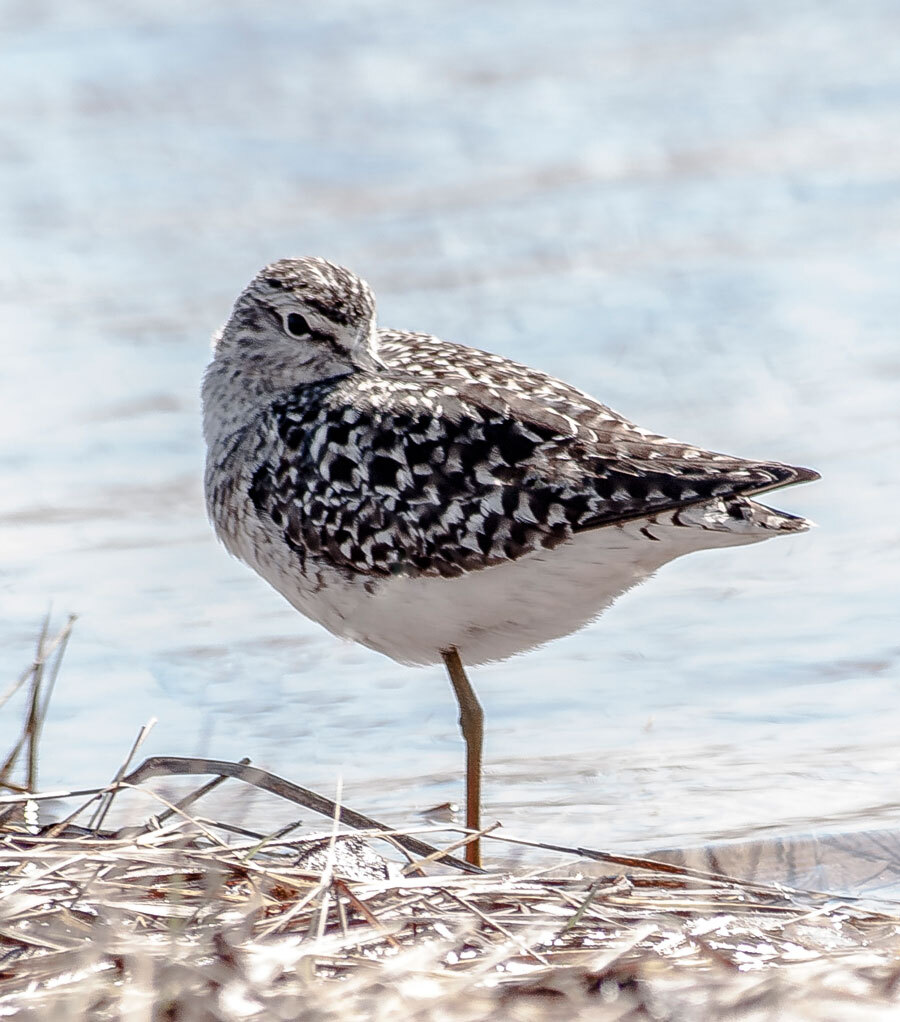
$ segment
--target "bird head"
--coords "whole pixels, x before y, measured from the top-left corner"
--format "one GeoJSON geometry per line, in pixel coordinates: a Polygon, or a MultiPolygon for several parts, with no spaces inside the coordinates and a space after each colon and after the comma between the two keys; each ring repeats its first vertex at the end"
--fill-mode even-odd
{"type": "Polygon", "coordinates": [[[318,257],[279,260],[261,269],[240,295],[225,326],[214,340],[214,361],[237,365],[249,382],[267,381],[267,389],[276,390],[329,379],[357,371],[372,371],[379,367],[374,295],[368,284],[346,269],[318,257]]]}

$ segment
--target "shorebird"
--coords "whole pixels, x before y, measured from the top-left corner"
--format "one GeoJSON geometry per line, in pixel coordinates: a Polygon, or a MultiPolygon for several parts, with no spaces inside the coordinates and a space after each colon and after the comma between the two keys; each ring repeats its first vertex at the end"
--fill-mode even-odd
{"type": "MultiPolygon", "coordinates": [[[[368,284],[348,270],[320,258],[283,259],[263,268],[240,294],[225,325],[214,338],[213,357],[203,380],[206,506],[217,533],[228,550],[253,568],[298,610],[332,632],[410,665],[445,663],[456,696],[466,753],[467,828],[479,831],[483,712],[463,667],[499,660],[577,630],[667,562],[691,551],[750,543],[808,529],[809,521],[765,506],[750,498],[770,489],[819,477],[813,470],[716,454],[641,428],[571,385],[506,358],[423,334],[378,328],[374,295],[368,284]]],[[[478,841],[467,845],[469,862],[479,863],[478,841]]]]}

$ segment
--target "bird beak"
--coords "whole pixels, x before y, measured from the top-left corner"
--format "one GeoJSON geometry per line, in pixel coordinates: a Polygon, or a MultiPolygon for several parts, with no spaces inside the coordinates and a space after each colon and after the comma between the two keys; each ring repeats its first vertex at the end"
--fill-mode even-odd
{"type": "Polygon", "coordinates": [[[365,349],[355,352],[352,358],[352,362],[356,368],[368,372],[374,372],[383,371],[387,369],[386,365],[374,351],[365,349]]]}

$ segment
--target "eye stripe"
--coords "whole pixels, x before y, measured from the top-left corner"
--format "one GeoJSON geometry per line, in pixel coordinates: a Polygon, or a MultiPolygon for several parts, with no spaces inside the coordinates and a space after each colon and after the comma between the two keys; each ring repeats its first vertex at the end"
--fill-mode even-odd
{"type": "Polygon", "coordinates": [[[331,346],[336,352],[341,352],[345,349],[338,343],[337,338],[331,334],[319,331],[310,331],[308,336],[312,340],[331,346]]]}
{"type": "Polygon", "coordinates": [[[344,310],[339,306],[335,304],[319,300],[311,296],[305,296],[304,300],[307,305],[334,323],[340,326],[346,326],[349,322],[349,318],[344,310]]]}

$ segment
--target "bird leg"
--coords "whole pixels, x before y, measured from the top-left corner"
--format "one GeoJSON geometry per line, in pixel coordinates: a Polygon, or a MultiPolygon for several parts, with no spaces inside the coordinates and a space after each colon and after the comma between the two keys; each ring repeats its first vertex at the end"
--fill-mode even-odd
{"type": "MultiPolygon", "coordinates": [[[[452,647],[441,651],[457,700],[460,712],[459,723],[466,746],[466,827],[476,831],[480,829],[481,780],[484,714],[481,706],[467,677],[457,649],[452,647]]],[[[480,841],[476,840],[466,845],[466,861],[475,866],[481,866],[480,841]]]]}

